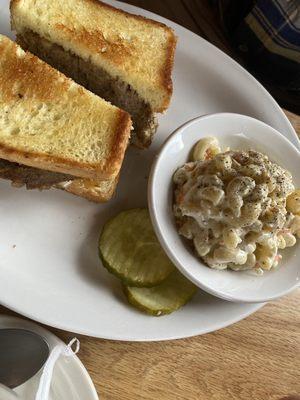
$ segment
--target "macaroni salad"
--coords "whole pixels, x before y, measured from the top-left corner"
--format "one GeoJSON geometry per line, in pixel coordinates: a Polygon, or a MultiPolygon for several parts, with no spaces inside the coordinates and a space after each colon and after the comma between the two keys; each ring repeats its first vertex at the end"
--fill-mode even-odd
{"type": "Polygon", "coordinates": [[[175,172],[173,179],[175,187],[174,198],[174,213],[180,234],[191,241],[199,257],[211,268],[220,269],[244,270],[253,269],[259,274],[276,266],[281,258],[277,251],[295,245],[296,237],[300,237],[300,190],[295,190],[290,172],[269,160],[267,156],[256,151],[233,151],[228,149],[223,153],[216,138],[209,137],[200,140],[194,147],[192,161],[185,164],[175,172]]]}

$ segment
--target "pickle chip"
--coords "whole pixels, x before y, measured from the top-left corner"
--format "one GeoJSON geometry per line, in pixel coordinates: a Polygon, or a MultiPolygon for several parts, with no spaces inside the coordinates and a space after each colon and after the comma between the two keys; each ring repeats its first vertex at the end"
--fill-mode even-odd
{"type": "Polygon", "coordinates": [[[182,275],[179,271],[176,270],[171,273],[167,279],[157,286],[150,288],[140,288],[128,286],[124,286],[124,291],[130,304],[147,313],[155,316],[159,316],[172,313],[187,303],[197,291],[197,287],[182,275]]]}
{"type": "Polygon", "coordinates": [[[151,287],[157,285],[163,281],[175,268],[160,246],[153,229],[148,210],[146,209],[134,209],[122,212],[106,223],[100,237],[99,244],[99,254],[104,266],[112,273],[122,280],[123,284],[140,287],[151,287]]]}

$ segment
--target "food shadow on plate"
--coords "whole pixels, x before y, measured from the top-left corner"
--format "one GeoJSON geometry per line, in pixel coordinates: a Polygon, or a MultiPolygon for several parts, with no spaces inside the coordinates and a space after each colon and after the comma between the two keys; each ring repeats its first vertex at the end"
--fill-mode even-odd
{"type": "Polygon", "coordinates": [[[100,212],[98,219],[95,215],[95,221],[89,232],[84,239],[78,251],[78,255],[77,270],[83,280],[88,281],[89,285],[96,287],[99,291],[103,290],[111,292],[118,300],[123,301],[123,294],[120,283],[117,279],[104,268],[99,257],[98,247],[98,243],[101,227],[98,221],[102,217],[100,212]]]}
{"type": "Polygon", "coordinates": [[[127,151],[115,195],[109,202],[103,204],[87,203],[95,208],[93,215],[89,222],[88,230],[78,252],[78,267],[80,275],[91,283],[99,286],[110,285],[114,282],[113,286],[118,287],[117,291],[120,292],[120,282],[104,268],[100,260],[98,244],[101,232],[106,222],[122,211],[135,208],[143,208],[147,207],[147,174],[151,164],[150,160],[146,164],[142,155],[144,151],[131,147],[127,151]],[[137,187],[139,187],[139,191],[135,193],[137,187]]]}
{"type": "MultiPolygon", "coordinates": [[[[111,295],[120,303],[127,304],[127,301],[122,289],[122,284],[120,280],[106,270],[103,266],[99,258],[98,247],[99,238],[102,228],[102,223],[106,223],[108,221],[119,212],[119,208],[123,210],[122,204],[119,204],[119,207],[113,206],[101,211],[101,206],[99,207],[99,211],[95,213],[92,224],[91,222],[89,231],[86,236],[82,241],[81,245],[78,252],[78,258],[76,264],[78,273],[80,274],[81,279],[87,281],[89,285],[94,287],[95,290],[103,293],[103,290],[107,295],[111,295]]],[[[197,305],[198,301],[196,300],[195,304],[197,305]]]]}

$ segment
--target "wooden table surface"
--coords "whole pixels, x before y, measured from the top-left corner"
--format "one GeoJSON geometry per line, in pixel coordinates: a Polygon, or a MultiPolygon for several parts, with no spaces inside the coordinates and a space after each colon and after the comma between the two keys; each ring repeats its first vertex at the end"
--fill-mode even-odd
{"type": "MultiPolygon", "coordinates": [[[[267,305],[250,317],[232,326],[207,335],[169,342],[141,343],[118,342],[79,336],[81,343],[80,357],[92,377],[101,400],[242,400],[300,400],[300,289],[285,298],[267,305]]],[[[134,0],[129,2],[162,15],[183,25],[206,38],[226,52],[232,53],[205,0],[134,0]]],[[[287,111],[286,113],[299,135],[300,133],[300,117],[287,111]]],[[[73,336],[71,333],[50,329],[66,342],[73,336]]],[[[0,312],[12,314],[9,310],[0,307],[0,312]]]]}

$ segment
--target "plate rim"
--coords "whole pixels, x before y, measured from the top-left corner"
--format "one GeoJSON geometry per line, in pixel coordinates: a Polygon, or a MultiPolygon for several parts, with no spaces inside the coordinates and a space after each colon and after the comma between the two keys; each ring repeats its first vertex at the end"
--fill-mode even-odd
{"type": "MultiPolygon", "coordinates": [[[[142,339],[123,336],[122,338],[117,335],[113,337],[105,335],[101,336],[101,337],[90,331],[82,329],[81,331],[70,329],[65,327],[58,323],[53,324],[49,325],[49,323],[43,318],[36,319],[36,318],[30,315],[30,313],[24,313],[20,314],[17,308],[8,307],[5,303],[1,303],[4,307],[8,308],[12,311],[16,312],[25,317],[30,319],[33,321],[27,321],[33,324],[38,323],[46,325],[52,328],[56,329],[99,339],[115,341],[126,342],[137,342],[141,343],[152,342],[162,342],[172,340],[177,340],[199,336],[209,333],[215,332],[221,329],[225,328],[234,324],[241,321],[254,313],[269,303],[249,303],[244,305],[249,307],[247,311],[239,314],[239,316],[232,318],[224,323],[219,325],[215,328],[211,328],[205,329],[199,333],[193,332],[184,336],[177,334],[170,335],[167,337],[158,337],[142,339]]],[[[78,360],[84,369],[86,369],[79,359],[78,360]]],[[[46,331],[48,330],[37,325],[40,328],[46,331]]],[[[23,318],[15,317],[14,318],[21,319],[23,318]]],[[[0,323],[1,319],[2,315],[0,315],[0,323]]],[[[8,317],[8,314],[3,316],[8,317]]],[[[152,318],[158,318],[157,316],[152,318]]],[[[223,300],[219,299],[222,301],[227,301],[223,300]]],[[[52,335],[56,336],[50,332],[52,335]]]]}
{"type": "MultiPolygon", "coordinates": [[[[258,80],[232,58],[224,52],[197,34],[182,26],[168,19],[145,9],[115,0],[105,0],[105,2],[129,12],[142,15],[160,21],[177,30],[180,39],[180,31],[186,35],[192,35],[194,39],[198,40],[201,45],[206,47],[219,56],[226,60],[226,64],[231,68],[234,68],[244,74],[245,79],[255,85],[264,97],[278,112],[281,119],[285,124],[289,134],[288,140],[294,145],[297,145],[300,149],[300,141],[290,121],[276,101],[258,80]],[[295,139],[292,142],[291,138],[295,139]]],[[[195,331],[192,328],[190,334],[169,334],[162,337],[140,338],[129,336],[121,336],[112,334],[108,335],[99,334],[88,329],[72,327],[70,323],[64,324],[56,323],[46,318],[32,315],[28,312],[24,312],[17,307],[13,307],[0,300],[0,304],[7,308],[33,320],[51,327],[93,337],[109,340],[140,342],[163,341],[180,339],[197,336],[222,329],[242,320],[263,307],[267,303],[257,303],[253,304],[249,303],[246,307],[249,307],[247,312],[242,313],[220,325],[199,331],[199,329],[195,331]]]]}

